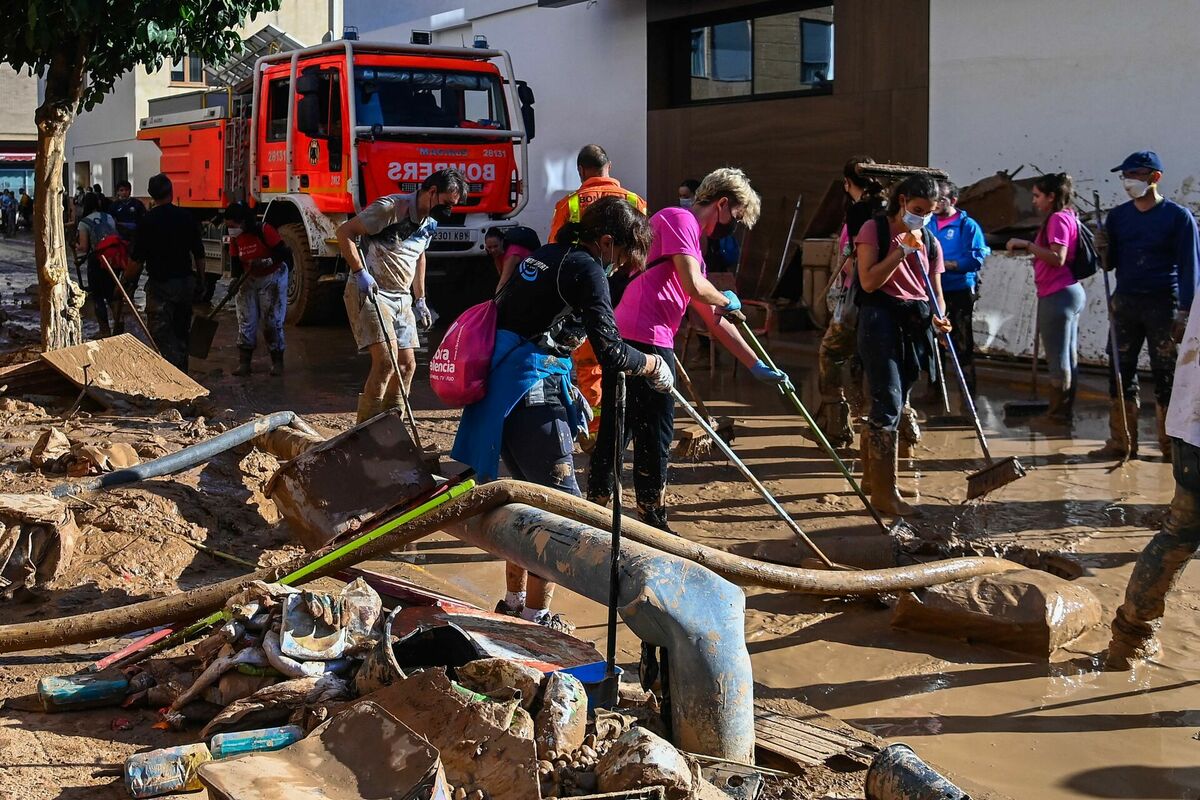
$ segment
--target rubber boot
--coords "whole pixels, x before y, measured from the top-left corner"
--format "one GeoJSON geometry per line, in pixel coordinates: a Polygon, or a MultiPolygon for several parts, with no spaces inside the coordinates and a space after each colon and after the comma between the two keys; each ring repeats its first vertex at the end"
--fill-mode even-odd
{"type": "Polygon", "coordinates": [[[906,403],[901,410],[898,426],[899,446],[899,457],[905,459],[911,459],[916,446],[920,443],[922,435],[916,413],[910,404],[906,403]]]}
{"type": "Polygon", "coordinates": [[[679,535],[669,527],[667,521],[667,510],[665,506],[661,505],[646,505],[638,504],[638,513],[640,520],[649,525],[672,535],[679,535]]]}
{"type": "Polygon", "coordinates": [[[231,372],[235,376],[241,377],[250,376],[252,369],[252,364],[253,348],[240,347],[238,354],[239,361],[238,366],[231,372]]]}
{"type": "Polygon", "coordinates": [[[100,319],[98,322],[98,338],[107,338],[112,336],[113,332],[108,319],[100,319]]]}
{"type": "Polygon", "coordinates": [[[1112,638],[1105,654],[1105,670],[1128,670],[1133,662],[1152,657],[1160,650],[1155,636],[1165,610],[1165,599],[1189,562],[1200,548],[1200,497],[1194,492],[1177,485],[1167,521],[1139,556],[1127,586],[1124,602],[1118,609],[1112,623],[1112,638]]]}
{"type": "Polygon", "coordinates": [[[1070,425],[1072,421],[1072,394],[1069,390],[1065,390],[1061,385],[1051,385],[1048,392],[1049,406],[1042,418],[1043,421],[1056,426],[1070,425]]]}
{"type": "Polygon", "coordinates": [[[393,409],[400,409],[403,414],[404,410],[404,405],[402,396],[398,389],[397,390],[385,392],[381,402],[380,411],[385,411],[393,409]]]}
{"type": "Polygon", "coordinates": [[[284,350],[272,350],[270,353],[271,364],[269,370],[270,376],[278,376],[282,374],[284,370],[284,350]]]}
{"type": "Polygon", "coordinates": [[[870,496],[872,504],[882,513],[894,516],[917,516],[917,510],[902,499],[897,487],[898,445],[896,432],[872,428],[869,433],[869,439],[871,454],[871,475],[872,491],[870,496]]]}
{"type": "Polygon", "coordinates": [[[1110,428],[1110,435],[1104,446],[1096,450],[1089,452],[1088,456],[1100,458],[1123,458],[1127,454],[1132,457],[1137,455],[1138,447],[1138,402],[1134,400],[1124,400],[1125,412],[1129,427],[1128,438],[1122,424],[1121,405],[1121,400],[1112,400],[1110,406],[1109,424],[1110,428]]]}
{"type": "Polygon", "coordinates": [[[1157,438],[1164,462],[1171,463],[1172,459],[1172,452],[1171,441],[1166,430],[1167,408],[1160,404],[1156,404],[1156,427],[1157,438]]]}
{"type": "MultiPolygon", "coordinates": [[[[842,448],[850,446],[854,440],[854,432],[851,425],[850,406],[846,400],[831,400],[825,399],[818,409],[815,420],[830,443],[835,448],[842,448]]],[[[816,437],[806,431],[803,435],[811,440],[816,442],[816,437]]]]}
{"type": "Polygon", "coordinates": [[[358,398],[357,419],[357,423],[361,423],[372,418],[382,412],[383,408],[383,398],[371,397],[364,394],[359,394],[358,398]]]}
{"type": "MultiPolygon", "coordinates": [[[[860,480],[860,488],[869,496],[871,492],[872,458],[867,432],[868,427],[865,423],[860,434],[860,456],[862,463],[862,476],[860,480]]],[[[902,498],[919,499],[919,491],[915,488],[906,488],[898,485],[897,490],[902,498]]]]}

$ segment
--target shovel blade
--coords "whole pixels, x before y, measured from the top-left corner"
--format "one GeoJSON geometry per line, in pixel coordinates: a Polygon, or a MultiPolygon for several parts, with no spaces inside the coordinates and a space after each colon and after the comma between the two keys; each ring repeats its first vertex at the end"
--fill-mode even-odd
{"type": "Polygon", "coordinates": [[[188,350],[191,357],[202,359],[207,359],[218,328],[218,323],[213,317],[201,316],[193,319],[189,335],[188,350]]]}
{"type": "Polygon", "coordinates": [[[968,499],[974,499],[1000,488],[1021,478],[1028,474],[1016,457],[1009,457],[1000,460],[968,476],[968,499]]]}

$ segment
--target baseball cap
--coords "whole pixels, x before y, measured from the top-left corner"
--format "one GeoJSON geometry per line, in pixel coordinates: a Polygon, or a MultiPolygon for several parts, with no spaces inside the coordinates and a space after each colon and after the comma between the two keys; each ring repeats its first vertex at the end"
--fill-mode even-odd
{"type": "Polygon", "coordinates": [[[1159,171],[1163,171],[1163,165],[1158,155],[1153,151],[1145,150],[1147,151],[1138,151],[1131,154],[1117,167],[1112,168],[1111,172],[1120,172],[1147,169],[1159,171]]]}

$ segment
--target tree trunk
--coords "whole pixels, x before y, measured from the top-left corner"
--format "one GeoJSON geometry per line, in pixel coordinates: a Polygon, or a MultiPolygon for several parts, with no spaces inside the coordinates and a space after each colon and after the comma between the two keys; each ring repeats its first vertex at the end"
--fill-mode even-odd
{"type": "Polygon", "coordinates": [[[43,351],[80,344],[83,340],[81,311],[85,298],[83,291],[70,277],[66,234],[64,226],[62,173],[65,156],[65,140],[83,91],[84,61],[82,44],[76,47],[63,46],[47,70],[44,101],[35,114],[38,131],[34,192],[34,227],[35,257],[37,262],[43,351]]]}

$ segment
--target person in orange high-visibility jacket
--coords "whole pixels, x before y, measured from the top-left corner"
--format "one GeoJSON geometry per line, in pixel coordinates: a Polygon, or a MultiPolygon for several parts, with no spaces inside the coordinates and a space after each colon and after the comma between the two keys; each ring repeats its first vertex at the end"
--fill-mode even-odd
{"type": "MultiPolygon", "coordinates": [[[[585,208],[600,198],[608,196],[622,197],[644,214],[647,210],[647,204],[639,195],[622,187],[619,181],[609,175],[611,162],[603,148],[595,143],[581,148],[577,157],[577,168],[581,183],[580,188],[562,199],[555,206],[549,241],[555,241],[559,230],[569,222],[579,222],[585,208]]],[[[576,384],[593,411],[593,417],[589,424],[588,439],[580,444],[587,451],[594,441],[598,430],[601,399],[601,369],[589,342],[585,341],[573,354],[576,384]]]]}

